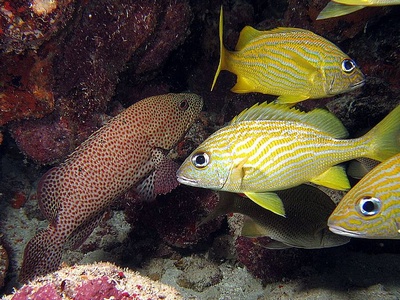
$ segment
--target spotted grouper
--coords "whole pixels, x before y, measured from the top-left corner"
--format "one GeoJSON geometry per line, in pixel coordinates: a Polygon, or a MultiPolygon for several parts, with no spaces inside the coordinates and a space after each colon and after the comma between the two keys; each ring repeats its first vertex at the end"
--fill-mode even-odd
{"type": "Polygon", "coordinates": [[[138,194],[145,198],[150,199],[161,193],[170,191],[175,185],[165,178],[174,176],[176,170],[172,165],[172,161],[167,159],[164,152],[172,148],[179,140],[195,120],[202,108],[203,102],[200,96],[193,94],[166,94],[143,99],[131,106],[108,122],[84,142],[61,165],[50,170],[42,177],[38,187],[39,207],[49,222],[48,228],[37,233],[26,245],[19,281],[27,281],[39,275],[43,275],[56,270],[61,262],[63,250],[67,248],[73,249],[81,245],[97,225],[102,216],[116,198],[132,188],[137,188],[138,194]]]}

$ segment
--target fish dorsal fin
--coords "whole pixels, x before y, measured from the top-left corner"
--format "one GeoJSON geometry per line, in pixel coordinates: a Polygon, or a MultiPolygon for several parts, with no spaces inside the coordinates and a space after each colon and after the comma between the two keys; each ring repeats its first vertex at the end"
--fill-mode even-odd
{"type": "Polygon", "coordinates": [[[264,102],[260,104],[258,103],[249,108],[244,110],[240,114],[233,118],[229,125],[232,125],[244,121],[269,120],[291,121],[304,123],[317,128],[329,134],[335,138],[344,138],[348,136],[348,132],[339,119],[332,113],[324,109],[315,109],[309,112],[305,112],[293,107],[291,108],[286,105],[271,102],[271,103],[264,102]]]}
{"type": "Polygon", "coordinates": [[[349,14],[364,8],[366,6],[360,5],[347,5],[341,4],[331,1],[326,6],[320,13],[317,17],[316,19],[319,20],[331,18],[349,14]]]}
{"type": "Polygon", "coordinates": [[[263,34],[292,34],[298,32],[313,34],[315,34],[314,33],[308,30],[299,28],[291,27],[278,27],[265,31],[263,31],[263,34]]]}
{"type": "Polygon", "coordinates": [[[250,26],[245,26],[240,33],[240,35],[237,44],[235,48],[236,51],[240,51],[254,39],[259,37],[265,34],[265,32],[261,31],[258,30],[250,26]]]}

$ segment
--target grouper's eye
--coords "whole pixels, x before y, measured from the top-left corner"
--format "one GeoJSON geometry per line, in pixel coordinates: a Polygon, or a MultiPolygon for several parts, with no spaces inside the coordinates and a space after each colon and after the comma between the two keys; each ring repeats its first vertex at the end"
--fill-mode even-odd
{"type": "Polygon", "coordinates": [[[357,205],[358,205],[358,209],[357,210],[364,216],[373,216],[380,212],[382,205],[380,199],[372,197],[367,196],[362,198],[361,198],[357,205]]]}
{"type": "Polygon", "coordinates": [[[179,103],[179,109],[183,111],[187,110],[189,106],[189,104],[188,100],[185,99],[183,100],[179,103]]]}
{"type": "Polygon", "coordinates": [[[353,60],[349,59],[344,59],[342,62],[341,67],[343,71],[347,73],[351,73],[356,67],[356,63],[353,60]]]}
{"type": "Polygon", "coordinates": [[[193,164],[196,168],[202,168],[206,167],[209,163],[210,161],[209,156],[208,154],[204,152],[205,153],[198,153],[193,155],[191,160],[193,164]]]}

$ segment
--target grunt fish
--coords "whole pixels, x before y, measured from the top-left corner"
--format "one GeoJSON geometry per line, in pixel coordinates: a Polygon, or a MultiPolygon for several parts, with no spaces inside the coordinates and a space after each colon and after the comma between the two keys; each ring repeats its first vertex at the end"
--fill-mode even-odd
{"type": "Polygon", "coordinates": [[[333,0],[328,3],[326,7],[320,12],[316,19],[318,20],[331,18],[349,14],[362,9],[369,6],[381,6],[400,5],[400,0],[333,0]]]}
{"type": "Polygon", "coordinates": [[[286,189],[308,182],[340,190],[348,190],[350,186],[346,173],[338,164],[359,157],[366,157],[382,161],[400,152],[400,105],[396,108],[377,125],[362,137],[354,139],[343,139],[348,134],[341,122],[332,114],[322,109],[316,109],[307,113],[283,105],[262,103],[257,104],[235,117],[228,126],[221,128],[209,137],[186,159],[177,172],[178,182],[192,186],[239,193],[243,193],[249,198],[263,207],[281,215],[285,215],[281,199],[273,191],[286,189]]]}
{"type": "Polygon", "coordinates": [[[200,96],[193,94],[168,94],[146,98],[134,104],[113,118],[81,144],[61,165],[50,170],[42,177],[38,186],[39,207],[49,223],[47,228],[37,233],[26,245],[20,276],[20,281],[26,281],[56,270],[60,265],[64,248],[77,248],[82,244],[98,224],[105,211],[109,208],[115,199],[131,188],[135,188],[144,199],[154,198],[156,194],[169,192],[174,186],[165,179],[174,168],[163,152],[172,148],[196,119],[202,108],[203,102],[200,96]]]}
{"type": "Polygon", "coordinates": [[[342,199],[328,220],[329,229],[333,232],[342,235],[352,237],[375,239],[400,239],[400,154],[397,154],[376,167],[360,180],[342,199]]]}
{"type": "Polygon", "coordinates": [[[354,61],[331,42],[307,30],[295,28],[278,28],[267,31],[259,31],[249,26],[245,27],[241,32],[235,51],[227,51],[223,44],[223,13],[221,7],[219,35],[221,51],[219,65],[215,75],[211,90],[213,90],[218,76],[221,70],[227,70],[237,75],[237,83],[231,90],[236,93],[242,93],[257,92],[279,96],[277,101],[281,103],[296,103],[308,99],[329,97],[361,87],[365,83],[364,76],[354,61]]]}
{"type": "Polygon", "coordinates": [[[232,212],[247,215],[240,235],[248,237],[256,237],[267,236],[274,240],[263,246],[270,249],[282,249],[291,247],[311,249],[333,247],[342,245],[347,243],[351,239],[331,233],[327,226],[327,221],[329,216],[336,206],[329,196],[317,188],[309,185],[302,185],[286,190],[277,192],[284,205],[286,213],[286,218],[283,218],[261,207],[248,199],[245,199],[237,194],[224,192],[220,192],[220,198],[217,207],[211,213],[202,223],[212,219],[220,215],[232,212]]]}

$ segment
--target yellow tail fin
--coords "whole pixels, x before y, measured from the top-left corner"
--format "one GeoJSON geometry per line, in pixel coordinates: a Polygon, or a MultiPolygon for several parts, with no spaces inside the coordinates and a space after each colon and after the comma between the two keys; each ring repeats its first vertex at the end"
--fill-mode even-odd
{"type": "Polygon", "coordinates": [[[362,138],[371,139],[371,145],[369,153],[368,151],[367,157],[380,161],[383,161],[387,159],[400,152],[400,105],[393,110],[379,123],[362,138]]]}
{"type": "Polygon", "coordinates": [[[219,25],[219,31],[220,51],[220,58],[218,67],[212,84],[211,91],[212,91],[214,87],[219,74],[222,69],[225,69],[223,65],[224,65],[225,59],[225,54],[226,50],[223,43],[223,8],[221,4],[220,16],[219,25]]]}

